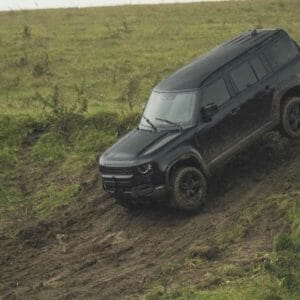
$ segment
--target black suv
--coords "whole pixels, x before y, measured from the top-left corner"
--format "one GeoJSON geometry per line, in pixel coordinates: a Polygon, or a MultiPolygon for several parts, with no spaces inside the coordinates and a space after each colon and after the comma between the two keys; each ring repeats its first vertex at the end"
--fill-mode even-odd
{"type": "Polygon", "coordinates": [[[216,168],[254,141],[265,132],[278,128],[289,138],[300,138],[300,47],[283,29],[265,29],[245,32],[219,46],[180,69],[155,87],[146,106],[138,128],[131,131],[106,151],[100,158],[100,168],[104,190],[111,194],[123,205],[129,205],[146,201],[154,197],[168,194],[172,206],[188,210],[196,209],[204,202],[206,193],[206,181],[216,168]]]}

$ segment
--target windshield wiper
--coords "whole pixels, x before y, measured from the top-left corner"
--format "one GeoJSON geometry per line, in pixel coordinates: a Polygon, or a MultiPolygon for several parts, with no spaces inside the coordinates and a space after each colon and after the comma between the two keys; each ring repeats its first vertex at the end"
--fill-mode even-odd
{"type": "Polygon", "coordinates": [[[179,123],[173,122],[169,120],[161,118],[155,118],[155,120],[162,121],[172,125],[174,125],[181,129],[182,130],[183,129],[181,125],[179,123]]]}
{"type": "Polygon", "coordinates": [[[148,118],[143,115],[142,114],[142,118],[144,118],[149,125],[153,128],[156,133],[157,129],[154,125],[148,118]]]}

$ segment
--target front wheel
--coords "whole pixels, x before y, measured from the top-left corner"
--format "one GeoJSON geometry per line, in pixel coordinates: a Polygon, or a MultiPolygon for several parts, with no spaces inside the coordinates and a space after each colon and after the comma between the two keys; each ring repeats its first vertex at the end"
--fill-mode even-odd
{"type": "Polygon", "coordinates": [[[290,138],[296,139],[300,138],[300,98],[296,97],[292,98],[290,98],[286,100],[282,108],[281,117],[281,124],[282,130],[284,135],[290,138]]]}
{"type": "Polygon", "coordinates": [[[198,168],[188,166],[177,169],[172,177],[172,191],[171,204],[174,208],[186,210],[188,211],[197,210],[205,201],[207,189],[206,179],[198,168]]]}

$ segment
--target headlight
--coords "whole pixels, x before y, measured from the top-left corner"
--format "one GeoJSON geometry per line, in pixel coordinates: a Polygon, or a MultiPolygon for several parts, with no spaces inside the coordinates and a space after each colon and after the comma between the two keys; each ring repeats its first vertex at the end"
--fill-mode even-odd
{"type": "Polygon", "coordinates": [[[151,164],[149,163],[147,164],[142,165],[138,167],[137,168],[137,169],[140,174],[144,174],[151,173],[153,169],[151,164]]]}

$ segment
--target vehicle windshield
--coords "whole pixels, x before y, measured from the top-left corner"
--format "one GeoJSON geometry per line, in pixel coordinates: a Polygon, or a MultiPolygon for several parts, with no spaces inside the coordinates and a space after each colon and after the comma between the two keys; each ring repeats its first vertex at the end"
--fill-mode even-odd
{"type": "Polygon", "coordinates": [[[154,129],[158,127],[175,127],[173,126],[181,127],[185,125],[189,125],[194,123],[195,110],[196,104],[197,96],[196,92],[176,93],[163,93],[153,92],[150,97],[147,104],[142,118],[140,124],[141,127],[153,127],[154,129]]]}

